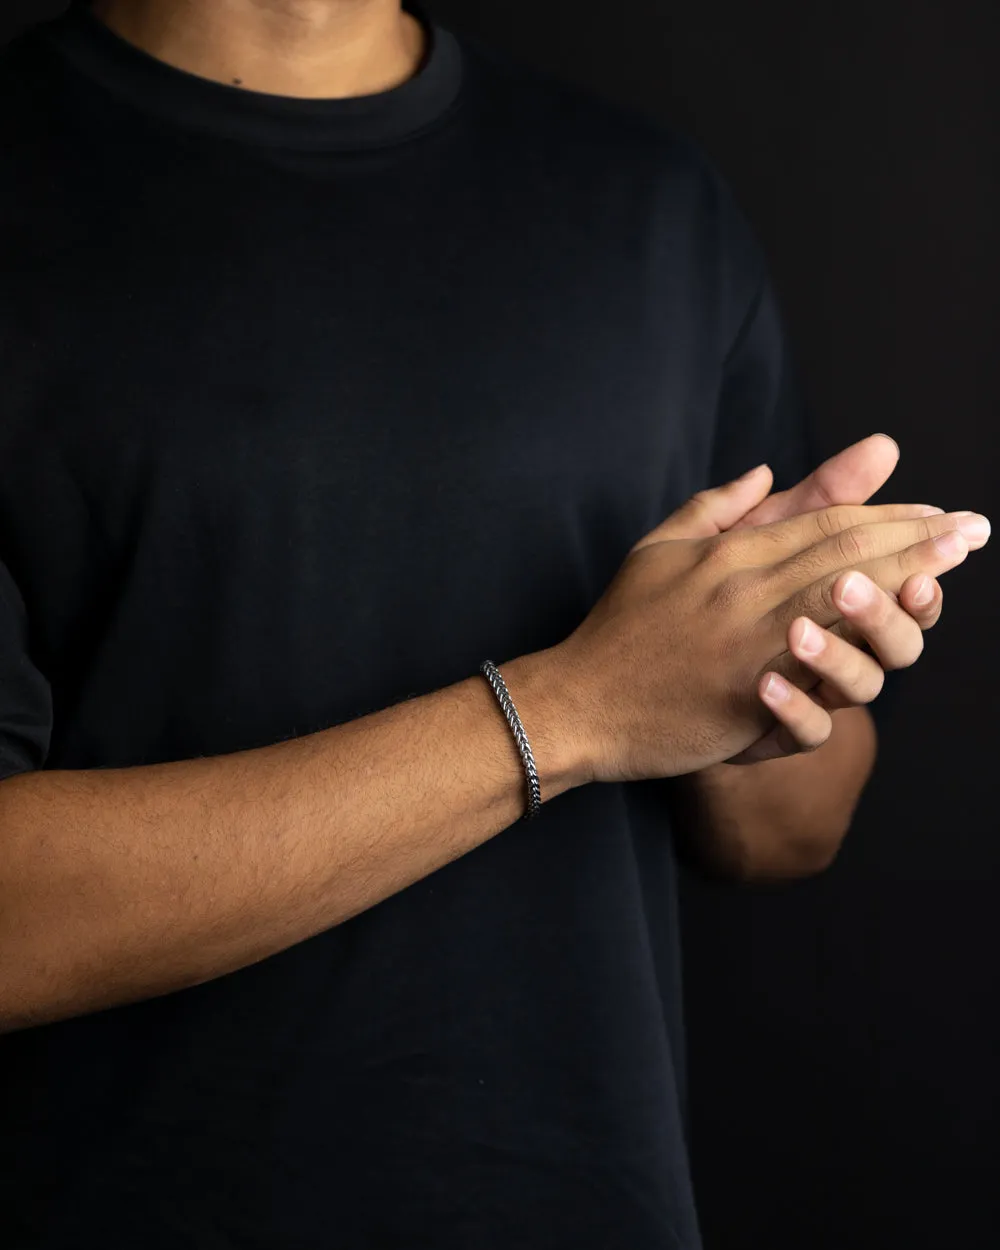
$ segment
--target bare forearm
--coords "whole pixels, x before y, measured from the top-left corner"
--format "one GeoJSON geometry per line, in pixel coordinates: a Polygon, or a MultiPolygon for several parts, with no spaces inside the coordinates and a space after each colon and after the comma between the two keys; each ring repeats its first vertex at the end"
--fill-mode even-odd
{"type": "MultiPolygon", "coordinates": [[[[479,676],[317,734],[226,756],[123,769],[31,772],[0,783],[0,951],[0,1030],[16,1028],[191,986],[259,960],[355,915],[474,848],[513,823],[525,809],[525,782],[520,756],[495,697],[479,676]]],[[[532,744],[544,801],[582,782],[543,652],[501,666],[532,744]]]]}
{"type": "Polygon", "coordinates": [[[777,879],[809,875],[825,868],[837,853],[874,764],[878,738],[870,714],[860,706],[835,712],[831,737],[816,751],[750,765],[721,764],[677,779],[675,816],[679,837],[692,858],[711,871],[740,879],[777,879]]]}

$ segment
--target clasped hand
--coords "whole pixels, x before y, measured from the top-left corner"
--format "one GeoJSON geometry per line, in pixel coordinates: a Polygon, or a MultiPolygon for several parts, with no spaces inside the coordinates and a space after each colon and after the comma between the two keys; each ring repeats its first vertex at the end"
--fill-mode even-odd
{"type": "MultiPolygon", "coordinates": [[[[832,713],[841,708],[869,704],[880,694],[886,672],[911,666],[923,653],[924,633],[938,622],[944,601],[938,578],[919,571],[905,578],[897,596],[883,589],[859,571],[848,571],[834,587],[833,600],[843,619],[826,629],[804,615],[793,621],[787,633],[788,652],[782,663],[762,673],[757,692],[778,723],[754,744],[726,762],[750,763],[815,749],[826,741],[832,731],[832,713]]],[[[768,496],[772,475],[765,465],[739,481],[742,494],[705,491],[694,497],[655,532],[659,538],[691,538],[773,523],[833,505],[863,504],[886,482],[898,463],[899,447],[885,435],[873,435],[835,455],[791,489],[768,496]]],[[[953,567],[990,538],[987,518],[968,512],[954,514],[958,527],[934,538],[945,568],[953,567]]],[[[944,510],[927,505],[926,515],[940,515],[944,510]]]]}

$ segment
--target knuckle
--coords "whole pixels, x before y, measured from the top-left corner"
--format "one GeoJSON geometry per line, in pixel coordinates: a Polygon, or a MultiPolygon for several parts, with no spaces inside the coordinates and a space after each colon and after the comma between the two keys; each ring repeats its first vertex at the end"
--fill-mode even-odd
{"type": "Polygon", "coordinates": [[[900,586],[911,575],[922,567],[921,553],[918,547],[910,546],[896,553],[895,560],[897,571],[897,580],[900,586]]]}
{"type": "Polygon", "coordinates": [[[822,506],[828,508],[842,505],[837,505],[831,489],[827,487],[824,474],[821,472],[814,475],[812,481],[813,490],[822,502],[822,506]]]}
{"type": "Polygon", "coordinates": [[[838,555],[848,564],[864,561],[868,555],[869,542],[865,531],[859,527],[850,527],[839,532],[835,539],[838,555]]]}
{"type": "Polygon", "coordinates": [[[840,616],[840,610],[834,599],[834,588],[839,578],[839,575],[828,577],[812,586],[802,601],[802,614],[810,616],[816,622],[822,624],[825,620],[836,621],[840,616]]]}
{"type": "Polygon", "coordinates": [[[724,532],[704,540],[702,546],[702,558],[708,561],[719,560],[728,558],[732,542],[732,535],[728,532],[724,532]]]}
{"type": "Polygon", "coordinates": [[[726,575],[714,584],[709,593],[709,600],[712,608],[727,615],[748,602],[750,595],[750,578],[747,573],[727,568],[726,575]]]}
{"type": "Polygon", "coordinates": [[[833,538],[845,528],[841,522],[843,510],[837,506],[821,509],[814,514],[815,523],[820,536],[824,538],[833,538]]]}
{"type": "Polygon", "coordinates": [[[704,541],[700,558],[702,564],[715,571],[715,576],[724,576],[730,570],[738,568],[740,562],[739,555],[741,544],[738,536],[727,532],[704,541]]]}

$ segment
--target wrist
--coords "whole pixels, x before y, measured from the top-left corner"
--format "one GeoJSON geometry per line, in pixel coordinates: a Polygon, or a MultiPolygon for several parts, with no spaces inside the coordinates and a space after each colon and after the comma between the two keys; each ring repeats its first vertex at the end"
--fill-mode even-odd
{"type": "Polygon", "coordinates": [[[589,783],[593,778],[594,772],[587,742],[582,704],[556,647],[521,656],[498,665],[516,708],[532,751],[539,778],[543,802],[563,792],[589,783]]]}

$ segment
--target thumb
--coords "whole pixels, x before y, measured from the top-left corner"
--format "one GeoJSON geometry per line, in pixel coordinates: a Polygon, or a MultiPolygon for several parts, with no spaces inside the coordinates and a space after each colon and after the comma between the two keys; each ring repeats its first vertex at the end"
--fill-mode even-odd
{"type": "Polygon", "coordinates": [[[763,464],[734,480],[715,488],[700,491],[640,540],[632,550],[636,550],[652,543],[669,540],[709,538],[727,530],[754,508],[767,496],[773,481],[773,476],[768,466],[763,464]]]}

